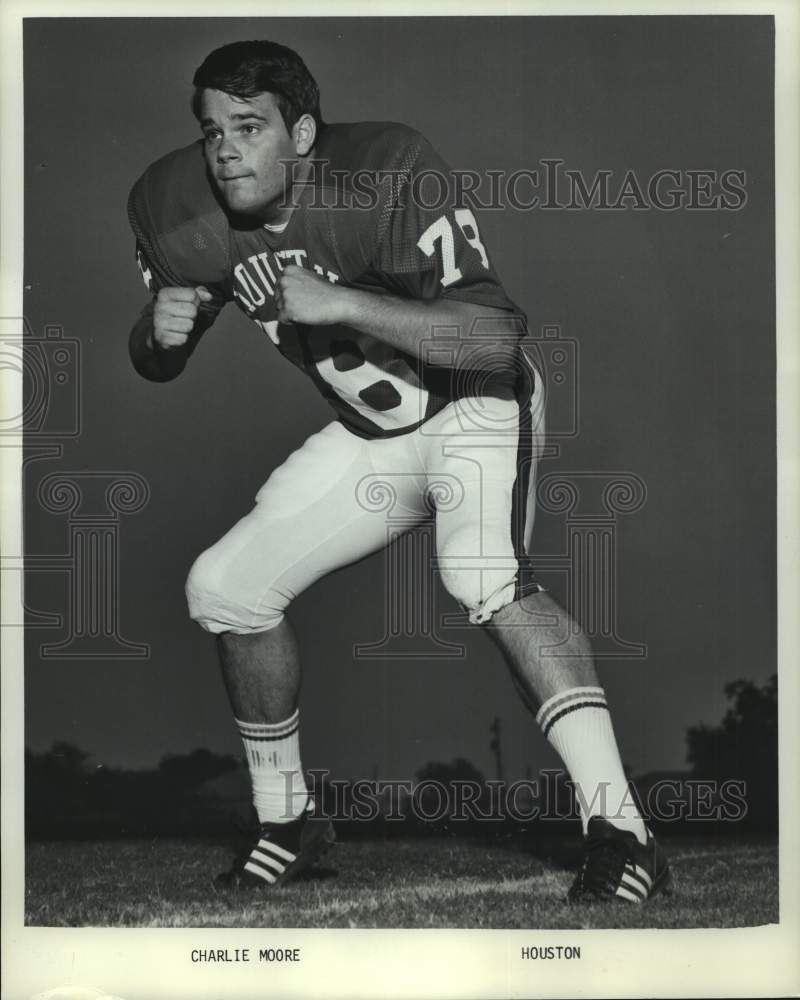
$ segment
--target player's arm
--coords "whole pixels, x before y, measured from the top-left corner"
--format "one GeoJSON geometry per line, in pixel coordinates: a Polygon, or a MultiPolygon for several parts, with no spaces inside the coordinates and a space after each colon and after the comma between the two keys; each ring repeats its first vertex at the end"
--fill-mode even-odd
{"type": "Polygon", "coordinates": [[[163,287],[143,311],[132,330],[129,339],[129,353],[135,370],[147,380],[162,382],[172,380],[181,373],[202,335],[214,322],[216,312],[201,308],[214,298],[204,286],[195,288],[163,287]]]}
{"type": "Polygon", "coordinates": [[[305,269],[292,265],[285,269],[279,282],[276,298],[279,321],[318,325],[341,324],[375,337],[408,354],[434,365],[476,368],[495,367],[505,349],[513,350],[519,341],[519,326],[509,322],[509,311],[450,298],[412,299],[336,285],[305,269]],[[435,350],[434,334],[438,330],[447,330],[465,349],[455,353],[435,350]],[[471,339],[471,335],[479,326],[484,334],[480,339],[471,339]],[[493,334],[489,337],[484,336],[490,327],[493,334]]]}
{"type": "Polygon", "coordinates": [[[426,300],[377,295],[366,291],[344,288],[344,324],[371,335],[429,364],[460,368],[494,368],[502,365],[508,352],[516,348],[520,335],[519,326],[509,322],[509,314],[505,310],[458,300],[441,298],[426,300]],[[447,333],[448,343],[455,341],[463,348],[458,351],[437,350],[436,330],[447,333]],[[472,334],[480,328],[482,335],[480,340],[472,338],[472,334]]]}
{"type": "Polygon", "coordinates": [[[127,203],[128,218],[136,241],[136,257],[140,274],[151,299],[137,320],[129,336],[129,353],[136,371],[146,379],[160,382],[172,380],[181,373],[200,339],[229,299],[227,283],[227,221],[210,188],[203,156],[196,142],[170,153],[151,164],[133,185],[127,203]]]}

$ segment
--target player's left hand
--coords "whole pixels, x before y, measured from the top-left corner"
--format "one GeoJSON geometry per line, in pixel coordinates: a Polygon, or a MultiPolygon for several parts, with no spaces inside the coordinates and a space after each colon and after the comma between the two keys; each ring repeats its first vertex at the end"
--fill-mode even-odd
{"type": "Polygon", "coordinates": [[[294,322],[311,325],[324,325],[342,322],[342,295],[346,290],[333,284],[326,279],[307,269],[294,265],[287,265],[280,276],[275,289],[275,298],[279,321],[283,323],[294,322]]]}

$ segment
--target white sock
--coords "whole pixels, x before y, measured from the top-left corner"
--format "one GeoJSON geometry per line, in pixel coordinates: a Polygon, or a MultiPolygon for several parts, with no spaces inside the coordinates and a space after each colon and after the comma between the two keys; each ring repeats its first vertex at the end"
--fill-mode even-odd
{"type": "Polygon", "coordinates": [[[251,777],[254,805],[261,823],[286,823],[300,816],[308,803],[309,797],[301,766],[299,747],[299,709],[286,720],[276,724],[236,722],[244,744],[251,777]]]}
{"type": "Polygon", "coordinates": [[[642,844],[646,843],[647,833],[644,822],[635,804],[624,773],[603,689],[599,687],[577,687],[562,692],[550,698],[541,707],[535,718],[548,741],[560,755],[574,784],[584,832],[591,816],[601,815],[618,828],[633,832],[642,844]]]}

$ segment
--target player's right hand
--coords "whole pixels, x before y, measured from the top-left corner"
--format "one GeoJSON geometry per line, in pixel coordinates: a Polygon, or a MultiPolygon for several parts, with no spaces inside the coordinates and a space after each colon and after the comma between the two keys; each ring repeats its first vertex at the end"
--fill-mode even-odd
{"type": "Polygon", "coordinates": [[[168,287],[160,289],[156,298],[153,315],[153,345],[169,351],[185,344],[195,325],[200,304],[211,301],[212,295],[204,286],[195,287],[168,287]]]}

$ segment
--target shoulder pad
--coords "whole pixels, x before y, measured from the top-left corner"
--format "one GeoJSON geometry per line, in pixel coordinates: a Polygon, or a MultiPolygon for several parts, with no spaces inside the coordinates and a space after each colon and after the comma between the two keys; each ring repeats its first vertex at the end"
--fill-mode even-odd
{"type": "Polygon", "coordinates": [[[329,160],[334,168],[343,167],[358,170],[390,171],[407,169],[414,161],[425,144],[425,139],[415,130],[405,125],[391,122],[362,122],[358,123],[325,125],[318,148],[317,158],[329,160]]]}
{"type": "Polygon", "coordinates": [[[227,217],[216,197],[207,172],[200,141],[172,152],[151,164],[133,186],[128,201],[128,215],[131,226],[144,252],[177,287],[221,283],[230,272],[229,229],[227,217]]]}

